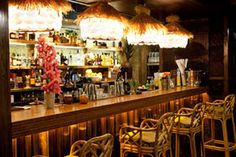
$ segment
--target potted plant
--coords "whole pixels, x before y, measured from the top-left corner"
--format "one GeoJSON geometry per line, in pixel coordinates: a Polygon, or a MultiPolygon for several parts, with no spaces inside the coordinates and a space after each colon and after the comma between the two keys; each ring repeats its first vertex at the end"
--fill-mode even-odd
{"type": "Polygon", "coordinates": [[[44,98],[45,100],[45,104],[47,107],[48,108],[52,108],[54,107],[55,99],[55,94],[57,94],[61,93],[61,89],[60,85],[61,81],[60,74],[61,72],[58,67],[58,62],[56,59],[56,55],[57,55],[56,51],[54,47],[47,44],[46,43],[46,39],[42,37],[41,37],[38,42],[37,48],[38,52],[39,52],[38,57],[39,58],[43,68],[44,75],[42,76],[45,81],[46,81],[42,88],[45,92],[44,98]]]}

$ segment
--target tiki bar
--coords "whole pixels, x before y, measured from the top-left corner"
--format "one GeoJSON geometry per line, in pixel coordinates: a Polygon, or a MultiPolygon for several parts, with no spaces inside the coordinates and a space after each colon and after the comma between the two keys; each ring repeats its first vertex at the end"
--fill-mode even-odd
{"type": "Polygon", "coordinates": [[[236,22],[236,0],[230,0],[85,0],[1,0],[0,13],[0,157],[232,157],[236,156],[235,104],[236,84],[236,22]]]}

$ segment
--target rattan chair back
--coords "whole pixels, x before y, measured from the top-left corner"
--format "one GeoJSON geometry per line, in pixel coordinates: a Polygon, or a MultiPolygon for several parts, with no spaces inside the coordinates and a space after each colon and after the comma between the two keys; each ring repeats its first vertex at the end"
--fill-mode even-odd
{"type": "Polygon", "coordinates": [[[158,156],[162,153],[163,150],[171,150],[171,142],[170,131],[173,124],[173,119],[174,113],[170,112],[164,114],[161,118],[157,120],[155,119],[147,119],[143,120],[140,126],[140,127],[127,126],[123,126],[120,130],[120,134],[119,139],[120,137],[121,152],[121,156],[125,156],[124,154],[127,152],[132,152],[140,154],[138,155],[158,156]]]}
{"type": "Polygon", "coordinates": [[[76,142],[71,146],[70,155],[77,155],[80,157],[111,157],[112,155],[113,147],[114,143],[114,139],[112,135],[110,134],[106,134],[101,136],[95,137],[87,141],[80,140],[76,142]]]}
{"type": "Polygon", "coordinates": [[[193,128],[201,126],[202,119],[205,113],[205,103],[199,103],[195,105],[193,109],[191,108],[183,108],[179,109],[176,115],[176,119],[175,122],[174,127],[181,128],[185,127],[189,128],[193,128]]]}

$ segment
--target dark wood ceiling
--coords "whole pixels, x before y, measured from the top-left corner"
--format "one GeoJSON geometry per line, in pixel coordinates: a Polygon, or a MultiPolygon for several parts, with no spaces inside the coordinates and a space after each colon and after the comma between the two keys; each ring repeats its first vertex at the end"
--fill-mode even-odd
{"type": "MultiPolygon", "coordinates": [[[[151,15],[159,19],[164,20],[166,16],[170,15],[171,14],[175,14],[179,15],[182,19],[186,19],[201,18],[208,17],[209,14],[215,14],[220,13],[227,14],[228,9],[232,4],[236,5],[236,0],[106,0],[111,5],[122,13],[126,15],[131,17],[135,15],[134,8],[137,4],[141,4],[145,3],[147,7],[151,8],[151,15]]],[[[95,3],[102,0],[72,0],[75,1],[80,5],[89,6],[94,3],[95,3]]]]}

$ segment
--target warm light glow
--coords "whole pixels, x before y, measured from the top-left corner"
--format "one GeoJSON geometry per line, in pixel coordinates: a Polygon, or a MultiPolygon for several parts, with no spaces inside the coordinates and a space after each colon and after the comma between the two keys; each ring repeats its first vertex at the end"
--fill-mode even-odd
{"type": "Polygon", "coordinates": [[[155,29],[150,29],[148,30],[144,33],[143,34],[139,34],[134,31],[130,30],[128,34],[127,35],[127,39],[129,44],[138,45],[155,45],[159,44],[162,39],[164,35],[164,32],[162,31],[158,31],[155,29]]]}
{"type": "Polygon", "coordinates": [[[121,40],[123,33],[124,26],[123,25],[120,21],[115,20],[106,18],[99,18],[93,17],[95,18],[90,18],[82,19],[80,22],[81,33],[81,37],[85,40],[87,39],[102,40],[121,40]]]}
{"type": "Polygon", "coordinates": [[[129,21],[129,27],[127,33],[127,40],[129,44],[138,45],[158,45],[162,39],[165,34],[167,30],[163,24],[161,22],[150,16],[150,9],[146,7],[141,5],[137,5],[135,8],[137,15],[134,17],[129,21]]]}
{"type": "Polygon", "coordinates": [[[176,15],[171,15],[167,17],[166,16],[166,21],[169,22],[165,25],[168,30],[167,34],[164,37],[159,44],[161,48],[186,48],[186,47],[188,43],[188,39],[193,38],[193,34],[184,28],[178,23],[180,18],[176,15]]]}
{"type": "Polygon", "coordinates": [[[80,27],[81,31],[81,35],[82,39],[87,40],[85,39],[100,40],[119,40],[123,37],[123,33],[126,19],[120,15],[120,14],[116,9],[109,5],[107,1],[99,1],[88,8],[77,16],[77,18],[75,21],[80,27]]]}
{"type": "Polygon", "coordinates": [[[15,6],[9,6],[9,29],[15,31],[43,31],[56,30],[60,30],[60,29],[62,25],[62,13],[61,11],[57,11],[51,8],[47,8],[43,7],[39,9],[34,10],[32,9],[24,10],[20,9],[15,6]]]}
{"type": "Polygon", "coordinates": [[[168,34],[164,36],[159,45],[162,48],[184,48],[186,47],[188,43],[188,38],[190,37],[182,35],[170,34],[168,34]]]}

